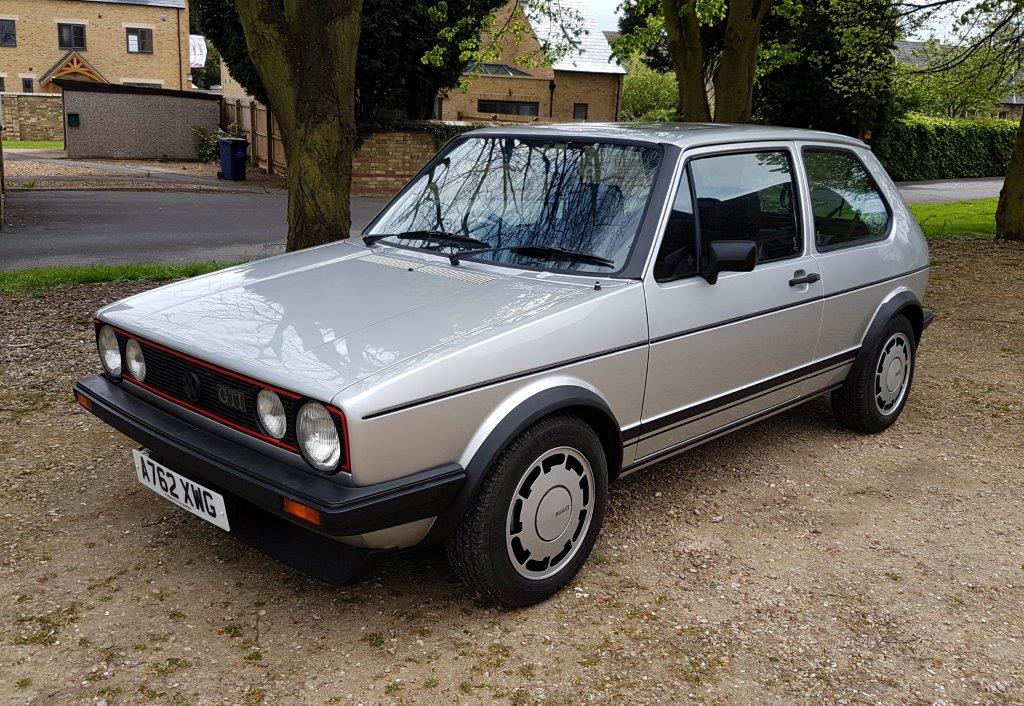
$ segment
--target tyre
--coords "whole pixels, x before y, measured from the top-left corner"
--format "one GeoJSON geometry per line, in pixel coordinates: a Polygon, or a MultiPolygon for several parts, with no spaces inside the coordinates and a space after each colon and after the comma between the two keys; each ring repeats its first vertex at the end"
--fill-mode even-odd
{"type": "Polygon", "coordinates": [[[504,449],[484,479],[478,493],[463,519],[446,541],[446,553],[456,574],[470,589],[487,600],[506,607],[522,607],[545,600],[570,582],[590,555],[604,519],[608,490],[608,467],[601,443],[593,430],[579,418],[567,414],[546,418],[521,434],[504,449]]]}
{"type": "Polygon", "coordinates": [[[916,335],[906,316],[898,315],[889,322],[861,364],[855,365],[843,386],[832,393],[831,400],[834,415],[843,426],[861,433],[878,433],[892,425],[899,416],[908,398],[916,363],[916,335]]]}

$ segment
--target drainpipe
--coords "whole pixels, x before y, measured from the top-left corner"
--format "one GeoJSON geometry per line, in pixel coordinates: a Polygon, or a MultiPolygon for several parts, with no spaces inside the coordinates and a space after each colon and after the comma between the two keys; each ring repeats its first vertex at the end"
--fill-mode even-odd
{"type": "Polygon", "coordinates": [[[554,96],[556,85],[555,81],[553,79],[549,81],[549,120],[553,119],[554,96]]]}
{"type": "Polygon", "coordinates": [[[614,112],[614,122],[618,122],[620,117],[620,109],[621,91],[624,79],[621,74],[617,76],[615,107],[614,112]]]}
{"type": "Polygon", "coordinates": [[[179,75],[179,90],[183,90],[182,66],[181,63],[182,53],[181,55],[182,48],[180,32],[181,26],[181,14],[182,10],[178,9],[176,12],[177,40],[178,48],[178,67],[177,67],[179,75]]]}

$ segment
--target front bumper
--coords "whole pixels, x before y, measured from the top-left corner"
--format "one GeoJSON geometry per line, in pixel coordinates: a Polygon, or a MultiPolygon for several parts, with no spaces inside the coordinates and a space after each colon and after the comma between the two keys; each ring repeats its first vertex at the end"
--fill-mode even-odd
{"type": "MultiPolygon", "coordinates": [[[[191,423],[142,400],[101,376],[90,376],[75,384],[75,396],[85,400],[91,412],[111,426],[150,450],[162,463],[251,507],[288,525],[304,530],[298,536],[344,547],[332,538],[357,535],[443,514],[463,485],[466,475],[462,468],[454,464],[423,471],[395,480],[367,486],[347,485],[344,478],[322,476],[295,468],[191,423]],[[286,498],[316,509],[320,514],[320,525],[314,526],[285,513],[283,507],[286,498]]],[[[279,555],[288,551],[288,547],[269,548],[250,537],[238,536],[243,540],[292,565],[297,563],[279,555]]],[[[274,522],[263,534],[280,533],[281,524],[274,522]]],[[[250,514],[247,506],[238,511],[250,514]]]]}

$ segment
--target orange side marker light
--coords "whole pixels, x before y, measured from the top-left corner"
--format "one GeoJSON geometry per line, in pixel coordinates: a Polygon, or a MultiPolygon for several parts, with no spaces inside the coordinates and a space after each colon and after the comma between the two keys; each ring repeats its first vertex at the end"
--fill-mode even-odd
{"type": "Polygon", "coordinates": [[[301,519],[311,524],[319,526],[321,521],[319,511],[313,508],[290,499],[285,498],[283,501],[283,508],[284,512],[293,516],[301,519]]]}
{"type": "Polygon", "coordinates": [[[76,391],[75,396],[77,401],[82,407],[88,411],[92,411],[91,400],[86,397],[82,394],[76,391]]]}

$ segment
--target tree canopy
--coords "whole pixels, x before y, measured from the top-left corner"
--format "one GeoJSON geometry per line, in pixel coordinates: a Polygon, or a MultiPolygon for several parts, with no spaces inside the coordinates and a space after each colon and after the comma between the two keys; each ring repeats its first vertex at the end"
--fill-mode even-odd
{"type": "MultiPolygon", "coordinates": [[[[356,66],[357,114],[362,117],[377,116],[419,118],[431,118],[434,98],[439,90],[457,86],[464,68],[480,45],[480,36],[495,10],[504,4],[503,0],[415,0],[404,4],[384,0],[364,0],[356,66]]],[[[191,0],[190,7],[206,35],[223,56],[233,78],[260,102],[268,104],[269,98],[251,56],[234,0],[191,0]]]]}

